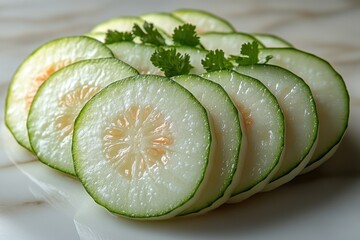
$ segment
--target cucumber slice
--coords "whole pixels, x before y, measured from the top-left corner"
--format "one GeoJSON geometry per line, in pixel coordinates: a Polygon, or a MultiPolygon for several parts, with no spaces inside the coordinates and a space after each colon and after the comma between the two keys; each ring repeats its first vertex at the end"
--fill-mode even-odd
{"type": "Polygon", "coordinates": [[[207,53],[207,51],[205,50],[193,47],[183,46],[176,46],[175,48],[177,52],[178,52],[183,55],[187,53],[190,57],[190,63],[193,67],[190,71],[191,74],[201,74],[206,72],[201,62],[205,57],[207,53]]]}
{"type": "Polygon", "coordinates": [[[183,21],[192,24],[196,26],[196,30],[198,34],[202,34],[206,32],[231,32],[235,31],[234,27],[227,21],[224,19],[211,13],[204,11],[200,10],[186,9],[181,9],[173,12],[171,13],[183,21]]]}
{"type": "MultiPolygon", "coordinates": [[[[130,42],[121,42],[107,45],[112,51],[115,56],[116,57],[132,66],[136,69],[142,74],[150,74],[163,75],[163,72],[158,68],[153,65],[150,60],[152,55],[156,50],[156,47],[152,45],[138,44],[130,42]]],[[[164,47],[167,48],[176,48],[176,51],[182,54],[188,54],[191,56],[190,63],[194,68],[191,69],[190,73],[195,74],[200,74],[205,72],[205,71],[200,61],[206,57],[207,51],[200,49],[191,47],[183,46],[177,46],[175,47],[164,47]]]]}
{"type": "Polygon", "coordinates": [[[228,200],[235,186],[239,179],[244,160],[244,150],[246,149],[245,140],[242,136],[239,115],[237,110],[230,98],[221,86],[213,82],[194,75],[183,75],[171,78],[191,92],[208,111],[213,121],[213,131],[217,143],[215,151],[214,162],[213,166],[209,175],[209,179],[201,194],[200,198],[195,201],[192,206],[181,213],[181,215],[192,214],[202,214],[216,208],[228,200]],[[242,150],[240,154],[240,145],[242,150]]]}
{"type": "Polygon", "coordinates": [[[118,42],[120,43],[115,43],[107,45],[111,50],[115,56],[117,58],[125,62],[136,69],[139,73],[144,74],[150,74],[163,75],[162,71],[158,68],[151,64],[151,58],[152,54],[156,51],[156,47],[152,45],[138,44],[131,42],[118,42]]]}
{"type": "Polygon", "coordinates": [[[162,30],[167,34],[171,36],[172,35],[175,28],[184,24],[184,22],[170,13],[166,13],[163,12],[159,13],[150,13],[140,16],[140,18],[147,22],[152,23],[157,27],[162,30]]]}
{"type": "Polygon", "coordinates": [[[174,216],[190,206],[200,193],[208,167],[211,163],[212,136],[210,124],[206,110],[188,91],[175,82],[161,76],[145,75],[138,75],[112,84],[105,88],[89,101],[81,111],[75,123],[73,139],[73,155],[75,170],[81,182],[95,201],[112,212],[128,217],[142,219],[162,219],[174,216]]]}
{"type": "Polygon", "coordinates": [[[237,184],[229,201],[232,203],[241,201],[262,190],[272,178],[280,166],[284,144],[285,127],[283,114],[274,95],[259,81],[253,78],[238,73],[234,71],[217,71],[200,75],[203,77],[211,80],[221,85],[227,92],[242,115],[244,123],[244,131],[248,144],[246,152],[244,167],[240,179],[237,184]]]}
{"type": "Polygon", "coordinates": [[[41,161],[49,166],[69,174],[75,175],[71,151],[71,146],[74,121],[81,109],[90,98],[107,85],[117,80],[137,74],[137,71],[118,59],[114,58],[104,59],[86,60],[75,63],[63,68],[51,76],[39,89],[34,98],[29,114],[27,124],[31,146],[39,159],[41,161]]]}
{"type": "Polygon", "coordinates": [[[133,28],[134,24],[138,24],[139,26],[143,26],[144,20],[140,19],[142,18],[129,16],[127,17],[120,17],[111,19],[98,24],[89,32],[94,33],[105,33],[109,30],[116,30],[120,32],[131,32],[133,28]]]}
{"type": "MultiPolygon", "coordinates": [[[[132,32],[134,25],[135,24],[140,25],[138,26],[142,27],[145,21],[139,17],[117,17],[119,18],[114,18],[96,25],[87,36],[93,37],[94,38],[102,42],[105,42],[106,34],[109,30],[117,31],[122,32],[132,32]]],[[[164,37],[166,44],[171,45],[173,44],[171,37],[166,34],[165,32],[160,29],[158,29],[159,33],[164,37]]],[[[140,39],[137,37],[133,40],[137,43],[141,43],[140,39]]]]}
{"type": "Polygon", "coordinates": [[[20,144],[32,152],[29,140],[26,124],[28,113],[34,96],[41,84],[55,71],[69,64],[83,59],[100,58],[113,57],[112,52],[105,45],[94,39],[83,36],[77,37],[65,37],[51,41],[43,45],[32,53],[21,65],[16,72],[8,89],[6,104],[5,117],[6,125],[20,144]]]}
{"type": "Polygon", "coordinates": [[[253,33],[255,34],[251,34],[260,42],[261,42],[264,47],[269,48],[284,48],[293,47],[293,45],[287,41],[277,36],[271,34],[259,33],[253,33]]]}
{"type": "MultiPolygon", "coordinates": [[[[217,33],[207,33],[203,35],[200,36],[200,41],[204,48],[210,50],[222,49],[225,53],[227,55],[239,55],[242,45],[249,42],[257,41],[254,37],[248,34],[238,32],[226,33],[219,33],[215,32],[217,33]]],[[[263,44],[258,42],[260,47],[265,47],[261,45],[263,44]]]]}
{"type": "Polygon", "coordinates": [[[283,112],[285,119],[285,141],[284,156],[279,169],[273,177],[270,183],[266,186],[264,190],[271,190],[284,184],[292,179],[302,171],[309,161],[315,149],[318,137],[318,121],[315,103],[310,89],[301,78],[290,72],[280,67],[269,65],[255,65],[251,66],[240,66],[234,69],[241,73],[255,78],[262,82],[275,96],[283,112]]]}
{"type": "Polygon", "coordinates": [[[270,54],[274,57],[268,63],[283,67],[291,71],[303,79],[309,86],[312,92],[317,107],[319,122],[319,140],[313,156],[304,171],[309,171],[314,169],[320,165],[333,155],[342,139],[348,126],[349,112],[349,95],[342,77],[338,74],[328,62],[314,55],[298,50],[289,48],[260,49],[260,58],[270,54]]]}

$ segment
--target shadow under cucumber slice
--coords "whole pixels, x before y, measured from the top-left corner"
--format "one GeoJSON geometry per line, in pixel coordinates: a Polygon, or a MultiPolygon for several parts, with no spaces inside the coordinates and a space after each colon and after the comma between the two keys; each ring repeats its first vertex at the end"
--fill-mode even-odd
{"type": "Polygon", "coordinates": [[[75,175],[72,157],[71,148],[73,128],[75,119],[80,111],[87,101],[103,88],[113,82],[131,76],[136,75],[137,71],[123,62],[115,58],[103,58],[105,59],[84,60],[70,65],[61,69],[52,75],[39,89],[34,98],[33,104],[30,109],[27,124],[31,146],[40,161],[54,168],[69,174],[75,175]]]}

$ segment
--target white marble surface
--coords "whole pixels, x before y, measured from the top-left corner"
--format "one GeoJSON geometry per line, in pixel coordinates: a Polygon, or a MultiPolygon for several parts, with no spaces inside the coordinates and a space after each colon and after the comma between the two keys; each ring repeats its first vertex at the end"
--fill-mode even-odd
{"type": "Polygon", "coordinates": [[[13,73],[24,58],[39,45],[56,37],[86,33],[98,22],[121,15],[136,15],[153,11],[166,11],[185,7],[209,10],[228,19],[239,31],[273,33],[285,38],[299,48],[316,54],[328,60],[345,79],[351,98],[351,114],[348,131],[337,153],[326,163],[318,169],[308,174],[298,177],[290,183],[271,192],[259,194],[240,204],[224,206],[204,216],[191,219],[179,219],[163,222],[137,222],[116,218],[94,204],[77,181],[50,169],[35,160],[28,159],[26,155],[11,159],[5,153],[15,150],[7,139],[2,138],[0,144],[0,240],[85,239],[173,239],[349,239],[360,239],[360,91],[360,5],[360,1],[324,0],[286,1],[279,0],[245,1],[230,0],[216,1],[188,0],[184,1],[136,0],[128,1],[106,0],[101,1],[89,0],[64,0],[60,1],[40,0],[0,0],[0,122],[3,132],[3,104],[7,85],[13,73]]]}

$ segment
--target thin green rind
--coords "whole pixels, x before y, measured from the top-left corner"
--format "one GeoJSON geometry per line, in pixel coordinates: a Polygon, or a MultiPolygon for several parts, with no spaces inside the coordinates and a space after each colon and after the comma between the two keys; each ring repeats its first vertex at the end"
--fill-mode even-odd
{"type": "Polygon", "coordinates": [[[156,50],[156,47],[152,45],[140,44],[135,43],[131,42],[118,42],[120,43],[115,43],[107,45],[113,53],[115,57],[125,62],[136,69],[142,74],[150,74],[163,75],[162,71],[151,63],[150,59],[152,55],[156,50]]]}
{"type": "MultiPolygon", "coordinates": [[[[248,66],[240,66],[235,68],[234,70],[246,75],[257,78],[258,80],[262,82],[266,85],[267,79],[271,75],[278,74],[285,77],[288,82],[292,82],[294,87],[301,87],[302,91],[303,92],[307,93],[306,98],[307,96],[306,102],[308,102],[313,110],[312,112],[314,119],[311,131],[305,133],[310,135],[311,137],[309,142],[303,150],[301,155],[296,163],[285,171],[283,170],[280,175],[276,173],[272,179],[269,183],[264,189],[264,191],[268,191],[278,187],[284,184],[292,179],[300,173],[308,163],[315,149],[318,138],[318,120],[316,107],[314,98],[313,99],[310,87],[299,77],[291,72],[283,68],[273,65],[263,64],[258,65],[248,66]]],[[[285,133],[288,125],[286,123],[289,119],[290,121],[292,114],[287,121],[285,117],[285,133]]],[[[274,91],[276,89],[272,90],[269,87],[270,91],[274,91]]],[[[278,95],[274,94],[275,98],[278,95]]],[[[285,147],[285,153],[287,150],[285,147]]],[[[284,162],[286,159],[284,157],[284,162]]]]}
{"type": "Polygon", "coordinates": [[[262,174],[263,176],[251,183],[250,183],[248,187],[238,190],[234,190],[231,197],[228,202],[233,203],[242,201],[248,198],[258,192],[260,192],[271,179],[279,167],[281,160],[285,143],[285,129],[284,116],[278,103],[274,95],[267,89],[265,85],[258,80],[250,77],[231,70],[221,70],[200,75],[201,77],[217,82],[216,77],[224,74],[226,78],[230,77],[232,80],[236,77],[243,80],[247,81],[251,81],[261,89],[265,91],[271,100],[271,101],[278,110],[276,116],[279,120],[280,125],[280,129],[278,129],[280,137],[279,141],[279,147],[275,154],[275,158],[272,164],[268,167],[268,171],[266,173],[262,174]]]}
{"type": "Polygon", "coordinates": [[[200,24],[198,20],[207,20],[213,22],[216,27],[217,28],[206,29],[205,31],[198,33],[200,34],[211,31],[224,32],[231,32],[235,31],[235,28],[226,20],[209,12],[203,10],[185,9],[179,9],[177,10],[172,12],[172,14],[184,21],[197,26],[201,26],[203,24],[200,24]]]}
{"type": "Polygon", "coordinates": [[[222,49],[225,53],[227,55],[239,55],[241,50],[242,45],[246,43],[252,42],[254,41],[258,43],[261,48],[265,47],[264,45],[253,36],[249,34],[241,32],[231,32],[227,33],[221,32],[209,32],[200,36],[200,41],[204,47],[205,49],[210,50],[222,49]],[[230,40],[228,39],[232,39],[230,45],[230,40]],[[208,41],[207,42],[204,40],[208,39],[208,41]]]}
{"type": "MultiPolygon", "coordinates": [[[[260,57],[264,57],[267,55],[272,55],[273,57],[268,63],[283,67],[294,73],[303,79],[309,86],[312,91],[317,106],[319,117],[319,138],[318,147],[322,142],[322,131],[332,131],[334,128],[321,130],[323,129],[322,124],[327,123],[331,119],[322,119],[321,115],[319,111],[323,111],[317,99],[317,94],[311,86],[311,82],[315,78],[308,79],[303,76],[303,71],[312,71],[313,76],[315,77],[325,73],[329,73],[329,76],[332,77],[337,86],[334,90],[338,90],[343,100],[343,106],[344,114],[341,118],[342,126],[338,131],[332,142],[326,145],[320,153],[317,153],[317,148],[312,158],[304,170],[305,173],[316,168],[326,161],[335,151],[345,134],[348,124],[350,112],[350,98],[344,81],[340,74],[333,68],[329,62],[313,54],[293,48],[268,48],[259,50],[260,57]],[[290,56],[293,54],[304,59],[298,60],[296,67],[302,67],[301,71],[294,69],[289,66],[289,62],[295,61],[293,57],[290,56]],[[313,67],[315,63],[324,68],[325,72],[317,72],[318,68],[314,69],[313,67]],[[306,66],[310,61],[315,61],[310,66],[306,66]],[[283,59],[282,61],[278,59],[283,59]]],[[[332,99],[328,91],[327,93],[328,98],[327,102],[338,102],[340,99],[332,99]]],[[[324,83],[329,82],[328,78],[324,83]]],[[[336,117],[339,118],[338,114],[336,117]]]]}
{"type": "MultiPolygon", "coordinates": [[[[211,198],[196,201],[192,206],[181,213],[180,216],[189,215],[200,215],[214,209],[227,201],[233,191],[234,185],[239,179],[242,168],[242,163],[243,159],[240,153],[241,147],[244,148],[243,144],[244,142],[238,111],[227,93],[219,84],[200,77],[196,75],[182,75],[170,78],[189,90],[202,104],[201,98],[208,98],[203,95],[196,94],[195,90],[189,89],[189,84],[186,82],[195,82],[201,86],[207,92],[216,92],[223,99],[212,99],[216,102],[218,100],[228,104],[227,105],[226,109],[231,109],[228,113],[232,115],[232,121],[239,127],[231,133],[234,133],[237,147],[234,148],[233,153],[234,155],[230,157],[229,162],[233,163],[230,175],[222,182],[218,192],[215,197],[213,193],[211,198]]],[[[221,174],[219,168],[226,168],[222,165],[215,169],[210,170],[214,173],[210,173],[210,178],[214,178],[219,181],[218,173],[221,174]]],[[[211,117],[213,114],[206,105],[207,104],[203,104],[205,108],[209,111],[211,117]]],[[[207,185],[205,189],[213,189],[214,185],[207,185]]],[[[217,146],[222,145],[217,138],[217,146]]],[[[222,159],[215,158],[215,161],[221,161],[222,159]]],[[[214,130],[221,132],[218,128],[214,130]]],[[[220,158],[225,155],[220,154],[220,158]]],[[[221,151],[218,149],[214,151],[221,151]]]]}
{"type": "MultiPolygon", "coordinates": [[[[102,53],[95,57],[78,57],[75,61],[91,58],[102,58],[113,57],[112,52],[104,45],[100,42],[92,38],[84,36],[72,36],[68,37],[64,37],[53,40],[42,45],[32,52],[22,63],[18,68],[13,76],[12,80],[8,88],[5,105],[5,123],[7,127],[12,134],[15,138],[18,143],[29,151],[33,152],[30,145],[27,134],[27,132],[25,136],[14,131],[15,124],[10,123],[9,109],[12,102],[14,86],[18,81],[23,81],[17,79],[17,75],[19,75],[24,71],[31,71],[26,69],[29,62],[35,61],[34,58],[45,58],[50,54],[47,54],[47,50],[52,48],[56,48],[60,55],[62,51],[57,45],[64,44],[64,46],[69,44],[64,42],[76,42],[83,41],[87,41],[98,48],[98,51],[102,53]],[[41,54],[44,52],[44,55],[41,54]]],[[[26,116],[16,120],[24,121],[23,126],[23,130],[26,130],[26,121],[27,115],[25,112],[26,116]]],[[[95,53],[95,48],[93,45],[90,52],[95,53]]]]}
{"type": "Polygon", "coordinates": [[[272,34],[262,33],[253,33],[252,36],[262,43],[262,45],[266,48],[286,48],[293,47],[293,45],[289,42],[284,39],[272,34]]]}
{"type": "MultiPolygon", "coordinates": [[[[61,156],[50,160],[48,156],[42,156],[48,154],[38,154],[42,151],[41,146],[36,147],[37,140],[43,141],[43,139],[36,139],[34,131],[36,131],[38,126],[35,119],[42,114],[37,112],[37,108],[38,104],[47,106],[45,101],[49,101],[49,96],[45,96],[44,100],[42,95],[45,90],[50,89],[53,94],[50,98],[57,98],[60,94],[56,91],[61,91],[63,88],[62,83],[68,79],[75,79],[82,75],[82,82],[90,73],[88,72],[100,71],[102,75],[106,76],[100,79],[103,81],[111,75],[106,72],[110,66],[119,69],[126,69],[126,74],[124,74],[129,76],[138,74],[138,72],[127,64],[115,58],[101,58],[99,59],[89,59],[76,62],[65,67],[59,70],[50,76],[48,80],[43,83],[38,90],[34,98],[33,103],[30,109],[27,122],[27,127],[29,135],[30,145],[40,161],[50,167],[60,171],[74,176],[76,175],[74,169],[69,169],[58,164],[57,160],[60,158],[63,160],[65,156],[61,156]],[[72,75],[68,74],[73,71],[72,75]]],[[[117,76],[112,80],[106,79],[110,83],[114,81],[121,80],[121,78],[117,76]]],[[[56,111],[56,108],[50,108],[46,113],[46,115],[51,115],[51,110],[56,111]]],[[[54,146],[55,148],[61,148],[58,146],[54,146]]],[[[72,158],[68,160],[72,162],[72,158]]],[[[94,82],[94,79],[90,80],[94,82]]]]}
{"type": "Polygon", "coordinates": [[[164,31],[167,35],[172,35],[175,28],[181,25],[185,24],[185,22],[181,20],[181,19],[170,13],[166,12],[154,12],[156,13],[151,13],[145,14],[140,16],[140,18],[147,22],[152,23],[158,28],[164,31]],[[170,23],[172,24],[170,26],[169,22],[170,23]]]}
{"type": "Polygon", "coordinates": [[[195,199],[197,193],[201,191],[202,183],[206,176],[206,169],[208,168],[210,156],[212,152],[211,146],[213,141],[211,133],[211,127],[209,121],[208,114],[206,110],[193,95],[174,81],[164,77],[152,75],[138,75],[140,76],[131,77],[111,84],[98,93],[89,101],[85,105],[76,119],[73,136],[72,149],[75,171],[85,189],[94,200],[97,203],[113,213],[129,218],[141,220],[159,220],[169,218],[175,216],[188,206],[190,206],[195,199]],[[204,126],[208,129],[208,133],[207,137],[208,141],[208,146],[204,154],[206,159],[203,169],[202,174],[193,190],[188,197],[187,197],[180,203],[172,209],[167,209],[151,215],[136,215],[115,209],[107,203],[101,202],[88,184],[89,183],[83,181],[84,177],[81,171],[81,167],[79,164],[80,158],[79,153],[79,149],[77,149],[77,142],[79,141],[78,130],[83,123],[86,113],[93,104],[95,105],[97,100],[106,97],[107,92],[112,91],[112,88],[125,88],[122,85],[130,84],[135,81],[143,81],[148,79],[150,81],[162,81],[163,83],[170,84],[178,88],[179,92],[183,93],[196,104],[204,119],[204,126]]]}
{"type": "Polygon", "coordinates": [[[100,23],[93,27],[90,31],[90,33],[100,33],[104,32],[106,33],[109,29],[123,32],[124,31],[132,31],[132,28],[134,24],[139,24],[137,25],[142,26],[144,22],[141,18],[133,16],[123,16],[121,17],[113,18],[100,23]],[[129,28],[129,26],[128,26],[124,28],[124,23],[127,23],[125,24],[131,23],[129,28]]]}

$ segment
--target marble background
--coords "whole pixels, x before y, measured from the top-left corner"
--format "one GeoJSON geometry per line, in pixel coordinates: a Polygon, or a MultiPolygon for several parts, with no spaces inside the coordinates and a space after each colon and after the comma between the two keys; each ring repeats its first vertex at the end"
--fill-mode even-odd
{"type": "Polygon", "coordinates": [[[352,239],[360,239],[360,89],[360,0],[307,0],[303,1],[263,0],[229,0],[215,1],[187,0],[183,1],[139,0],[126,1],[106,0],[101,1],[89,0],[64,0],[60,1],[40,0],[0,0],[0,120],[2,135],[6,134],[3,124],[3,108],[6,89],[12,75],[21,62],[36,48],[43,43],[61,36],[85,34],[97,23],[117,16],[128,15],[138,15],[149,12],[173,10],[179,8],[198,8],[213,12],[229,20],[239,31],[272,33],[283,37],[300,49],[314,53],[329,61],[345,80],[351,97],[351,114],[348,131],[337,153],[326,163],[318,169],[308,174],[300,176],[290,183],[271,192],[259,194],[241,204],[227,205],[204,216],[187,220],[179,219],[163,222],[136,222],[115,218],[94,204],[77,181],[47,168],[27,155],[17,152],[16,157],[9,157],[7,153],[18,150],[10,140],[3,137],[0,143],[0,240],[25,239],[33,240],[54,239],[137,239],[141,238],[152,239],[352,239]]]}

